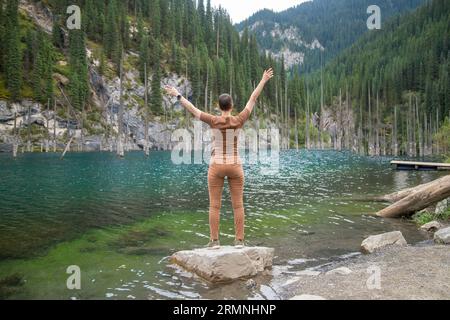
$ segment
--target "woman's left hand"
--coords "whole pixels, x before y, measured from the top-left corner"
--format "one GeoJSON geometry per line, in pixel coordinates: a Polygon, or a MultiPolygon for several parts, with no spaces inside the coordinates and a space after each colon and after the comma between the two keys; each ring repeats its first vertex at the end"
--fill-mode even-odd
{"type": "Polygon", "coordinates": [[[175,88],[170,86],[165,86],[166,93],[169,95],[176,97],[180,95],[179,91],[175,88]]]}

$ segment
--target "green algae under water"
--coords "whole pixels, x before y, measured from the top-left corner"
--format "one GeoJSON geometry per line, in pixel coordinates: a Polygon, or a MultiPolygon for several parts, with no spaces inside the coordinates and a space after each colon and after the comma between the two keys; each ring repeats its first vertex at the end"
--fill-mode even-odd
{"type": "MultiPolygon", "coordinates": [[[[108,153],[69,154],[63,162],[55,154],[37,154],[21,155],[15,161],[8,155],[0,155],[0,298],[17,299],[188,299],[206,298],[251,299],[276,297],[271,275],[258,279],[259,287],[255,290],[246,289],[243,281],[226,285],[210,285],[170,265],[167,258],[175,251],[200,247],[208,242],[208,219],[207,165],[173,165],[168,152],[154,152],[148,159],[137,152],[128,154],[123,161],[108,153]],[[81,268],[81,290],[68,290],[66,268],[75,264],[81,268]],[[5,285],[1,280],[16,275],[22,279],[20,285],[5,285]]],[[[388,158],[359,157],[345,152],[283,151],[280,156],[280,171],[274,176],[263,176],[257,165],[245,166],[246,179],[245,196],[246,218],[246,236],[250,244],[274,247],[276,251],[275,265],[292,271],[327,262],[357,251],[362,240],[371,234],[401,229],[409,243],[424,240],[414,224],[408,221],[373,218],[372,213],[381,208],[383,204],[353,199],[387,193],[431,180],[439,176],[438,172],[401,172],[390,169],[388,158]]],[[[221,240],[223,244],[231,244],[233,240],[233,216],[226,184],[221,219],[221,240]]]]}

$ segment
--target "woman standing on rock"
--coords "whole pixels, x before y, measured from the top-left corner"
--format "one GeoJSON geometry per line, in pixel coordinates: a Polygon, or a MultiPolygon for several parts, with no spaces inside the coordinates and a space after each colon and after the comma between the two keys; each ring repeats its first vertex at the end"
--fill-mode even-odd
{"type": "Polygon", "coordinates": [[[265,85],[274,75],[272,67],[264,72],[263,76],[261,81],[251,96],[244,110],[237,116],[232,116],[231,114],[234,108],[232,97],[228,94],[224,94],[219,97],[219,105],[222,114],[219,116],[214,116],[203,112],[195,107],[194,105],[181,95],[177,89],[169,86],[165,87],[167,94],[176,97],[184,107],[198,119],[208,124],[213,130],[212,156],[208,174],[208,184],[210,204],[209,214],[210,232],[210,239],[208,247],[213,248],[219,248],[219,230],[220,212],[224,182],[225,177],[227,177],[230,189],[232,204],[234,213],[235,231],[235,239],[234,243],[236,247],[244,247],[244,209],[243,200],[244,174],[242,164],[238,151],[238,139],[240,130],[248,119],[265,85]]]}

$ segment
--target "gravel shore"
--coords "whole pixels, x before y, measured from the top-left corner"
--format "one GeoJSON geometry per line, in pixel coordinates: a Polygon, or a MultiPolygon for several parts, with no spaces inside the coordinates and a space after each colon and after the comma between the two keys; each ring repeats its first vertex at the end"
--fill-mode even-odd
{"type": "Polygon", "coordinates": [[[290,299],[296,296],[301,299],[311,299],[315,296],[327,299],[339,300],[346,299],[362,299],[366,300],[375,299],[438,299],[450,300],[450,246],[433,245],[429,243],[416,246],[409,246],[403,247],[393,246],[368,255],[363,255],[319,269],[320,274],[298,275],[286,280],[281,295],[281,299],[290,299]]]}

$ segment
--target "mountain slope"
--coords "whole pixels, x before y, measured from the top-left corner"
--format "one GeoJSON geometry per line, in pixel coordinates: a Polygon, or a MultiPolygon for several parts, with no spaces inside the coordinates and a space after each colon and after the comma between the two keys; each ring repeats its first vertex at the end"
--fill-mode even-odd
{"type": "MultiPolygon", "coordinates": [[[[375,148],[376,135],[385,130],[389,137],[389,143],[398,136],[400,151],[412,156],[426,153],[426,148],[431,149],[431,141],[433,140],[435,152],[449,151],[450,143],[450,135],[443,139],[439,138],[438,130],[445,117],[450,117],[450,2],[446,0],[432,0],[413,12],[402,16],[390,22],[381,30],[368,32],[350,48],[346,50],[326,66],[323,71],[325,99],[325,105],[332,105],[335,110],[340,110],[337,97],[341,93],[344,98],[348,89],[350,103],[358,114],[357,126],[361,130],[359,134],[369,148],[375,148]]],[[[312,100],[315,110],[319,110],[321,98],[321,72],[316,72],[309,78],[312,100]]]]}
{"type": "MultiPolygon", "coordinates": [[[[250,33],[255,34],[260,45],[266,50],[279,57],[284,53],[288,67],[298,63],[303,64],[306,70],[313,70],[320,67],[320,53],[319,49],[324,48],[323,59],[325,63],[337,55],[344,49],[350,46],[363,34],[367,31],[366,22],[369,16],[366,12],[368,7],[373,4],[373,0],[313,0],[279,13],[275,13],[269,10],[262,10],[236,26],[241,33],[247,26],[250,33]]],[[[394,15],[412,10],[425,2],[425,0],[381,0],[376,3],[381,8],[382,23],[385,23],[388,18],[394,15]]]]}

